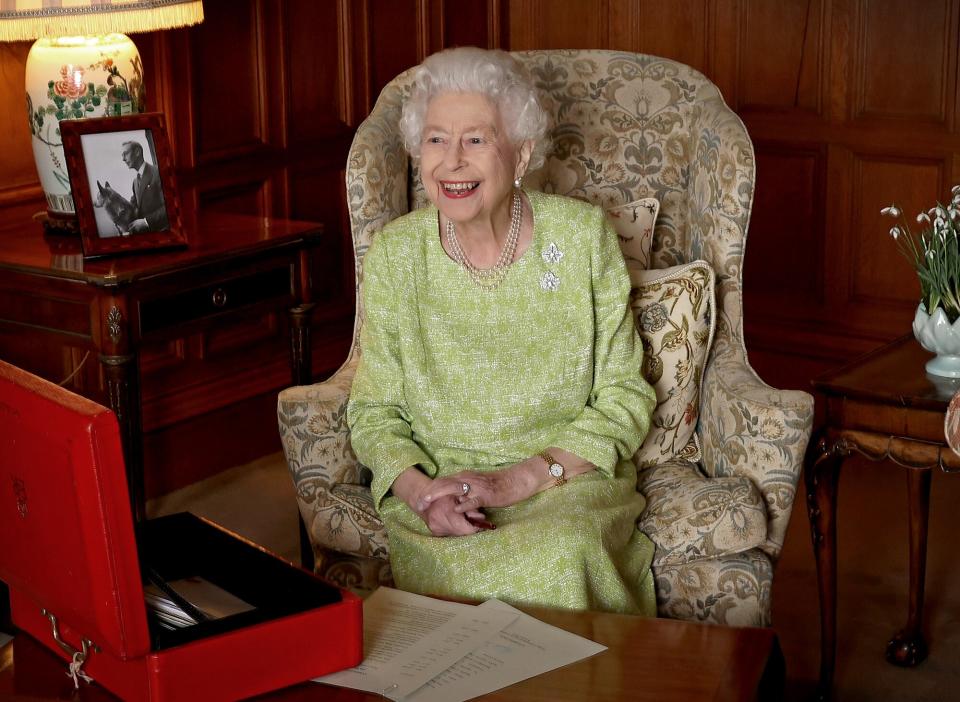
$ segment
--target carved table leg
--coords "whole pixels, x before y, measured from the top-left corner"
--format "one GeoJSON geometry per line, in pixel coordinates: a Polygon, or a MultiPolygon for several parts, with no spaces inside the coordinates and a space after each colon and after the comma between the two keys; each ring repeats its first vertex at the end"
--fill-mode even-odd
{"type": "Polygon", "coordinates": [[[312,347],[310,325],[313,310],[315,305],[311,303],[305,303],[290,309],[291,333],[291,369],[293,385],[304,385],[312,382],[312,347]]]}
{"type": "Polygon", "coordinates": [[[109,404],[117,418],[120,429],[134,521],[138,523],[145,518],[145,495],[143,473],[143,460],[141,414],[138,361],[136,353],[126,355],[101,355],[100,360],[105,374],[109,404]]]}
{"type": "Polygon", "coordinates": [[[921,630],[924,593],[931,473],[930,468],[907,469],[909,504],[909,544],[910,566],[909,601],[908,621],[904,629],[896,633],[887,646],[886,657],[891,664],[907,667],[917,665],[927,657],[927,647],[921,630]]]}
{"type": "Polygon", "coordinates": [[[824,432],[811,443],[806,459],[805,480],[812,539],[817,568],[821,626],[821,660],[819,690],[819,699],[829,699],[835,666],[836,648],[836,499],[841,464],[850,451],[842,440],[831,443],[824,432]]]}

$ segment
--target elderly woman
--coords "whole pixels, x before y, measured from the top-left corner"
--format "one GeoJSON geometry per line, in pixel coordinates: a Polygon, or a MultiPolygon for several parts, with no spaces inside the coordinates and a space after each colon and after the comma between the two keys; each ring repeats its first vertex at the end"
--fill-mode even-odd
{"type": "Polygon", "coordinates": [[[389,536],[393,574],[399,588],[428,594],[565,608],[656,614],[650,561],[654,546],[634,525],[644,506],[631,457],[647,432],[656,396],[640,374],[642,350],[628,306],[630,284],[615,233],[599,208],[571,199],[520,189],[524,173],[543,164],[547,121],[530,81],[514,58],[503,52],[461,47],[430,56],[418,70],[400,123],[412,158],[418,159],[423,186],[433,206],[399,217],[378,234],[364,259],[362,353],[348,408],[352,445],[359,460],[373,471],[372,494],[389,536]]]}

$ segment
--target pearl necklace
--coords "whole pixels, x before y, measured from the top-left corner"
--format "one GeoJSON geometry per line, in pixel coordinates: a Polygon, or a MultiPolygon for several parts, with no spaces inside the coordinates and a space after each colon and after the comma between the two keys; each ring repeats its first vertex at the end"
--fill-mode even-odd
{"type": "Polygon", "coordinates": [[[445,231],[449,248],[454,261],[463,267],[477,286],[486,291],[492,291],[500,285],[505,277],[507,270],[512,263],[517,247],[522,221],[522,200],[516,191],[513,197],[510,226],[506,240],[496,263],[490,269],[479,269],[468,259],[457,238],[454,224],[451,220],[447,221],[445,231]]]}

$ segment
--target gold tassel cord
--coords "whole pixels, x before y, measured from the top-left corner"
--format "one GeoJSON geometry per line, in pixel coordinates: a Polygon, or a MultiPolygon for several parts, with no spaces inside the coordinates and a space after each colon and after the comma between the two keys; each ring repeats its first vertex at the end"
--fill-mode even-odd
{"type": "Polygon", "coordinates": [[[153,0],[146,2],[131,2],[127,8],[118,2],[111,5],[97,5],[82,7],[0,11],[0,41],[20,41],[47,37],[145,32],[186,26],[202,22],[204,16],[201,0],[153,0]]]}

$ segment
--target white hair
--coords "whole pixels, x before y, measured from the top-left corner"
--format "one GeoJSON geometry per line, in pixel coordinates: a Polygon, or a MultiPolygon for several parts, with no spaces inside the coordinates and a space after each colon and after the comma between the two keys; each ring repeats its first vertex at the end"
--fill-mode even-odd
{"type": "Polygon", "coordinates": [[[445,93],[476,93],[484,96],[498,109],[509,139],[515,146],[530,139],[535,143],[528,167],[529,172],[535,170],[543,164],[549,148],[549,140],[547,136],[548,118],[539,101],[536,90],[527,72],[517,60],[503,50],[486,50],[474,47],[461,47],[445,50],[431,55],[415,70],[411,95],[404,105],[400,125],[408,152],[415,158],[419,157],[423,128],[429,103],[436,96],[445,93]]]}

